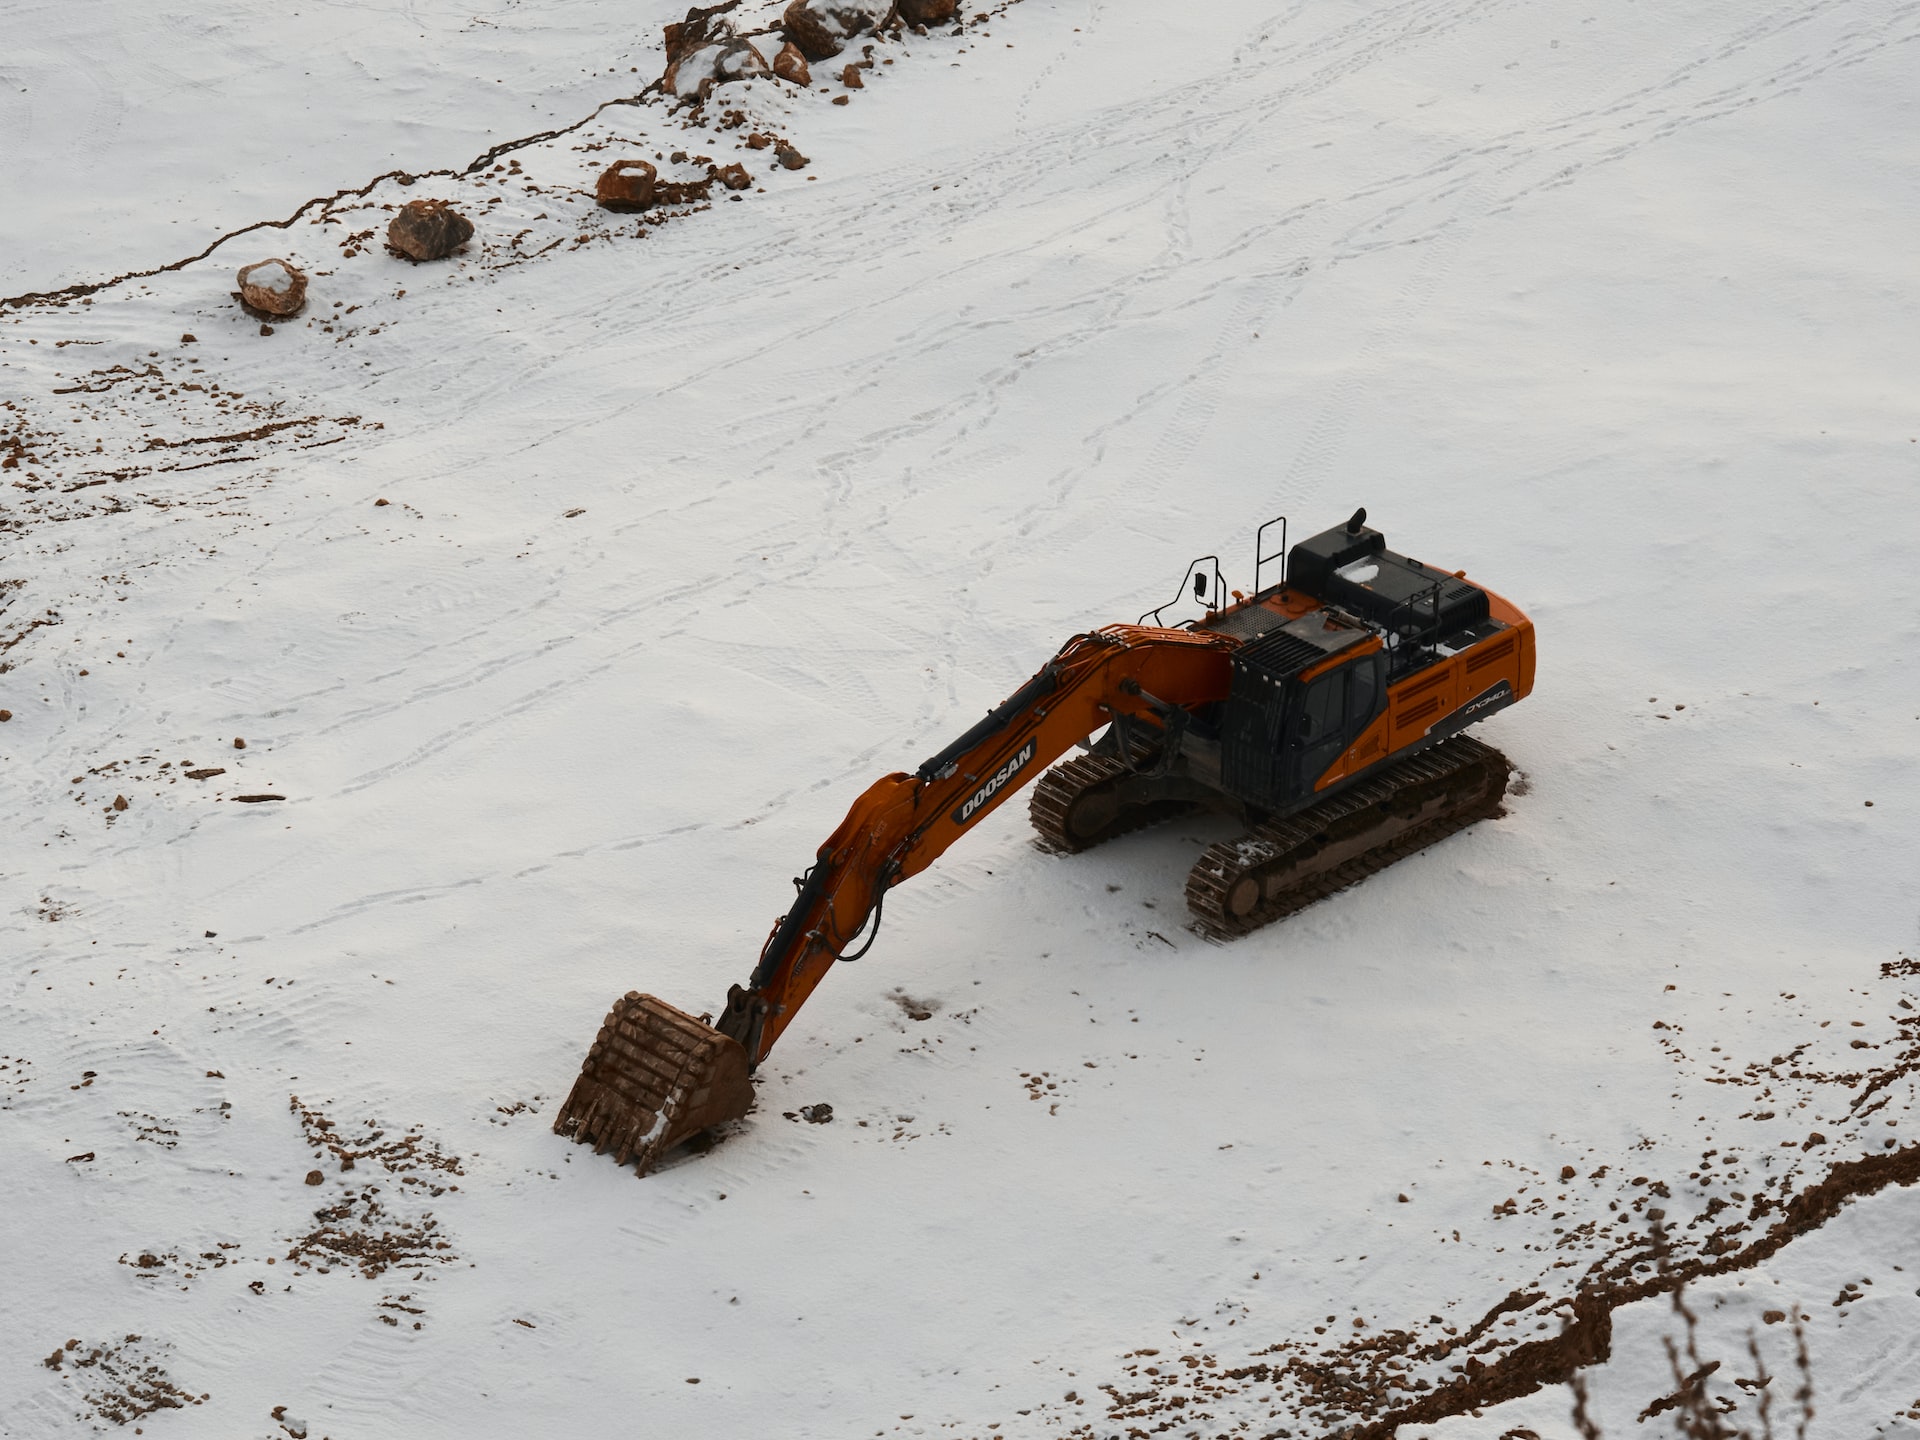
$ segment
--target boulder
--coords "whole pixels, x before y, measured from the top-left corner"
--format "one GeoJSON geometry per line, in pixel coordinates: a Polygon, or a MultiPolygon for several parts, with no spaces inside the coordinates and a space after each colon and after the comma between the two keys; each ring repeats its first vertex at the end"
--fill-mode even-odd
{"type": "Polygon", "coordinates": [[[811,86],[811,76],[805,55],[796,45],[789,41],[784,44],[773,62],[772,69],[775,76],[803,88],[811,86]]]}
{"type": "Polygon", "coordinates": [[[817,62],[839,54],[847,40],[856,35],[875,29],[893,13],[893,0],[791,0],[783,13],[782,28],[789,42],[798,47],[807,60],[817,62]]]}
{"type": "Polygon", "coordinates": [[[714,66],[724,48],[720,43],[709,43],[690,48],[669,61],[661,80],[662,88],[670,95],[680,99],[699,99],[710,91],[714,80],[714,66]]]}
{"type": "Polygon", "coordinates": [[[657,185],[657,171],[654,165],[640,158],[616,161],[600,175],[596,184],[596,199],[599,205],[610,210],[641,210],[654,203],[657,185]]]}
{"type": "Polygon", "coordinates": [[[767,61],[758,48],[749,41],[741,40],[723,49],[715,61],[713,69],[716,83],[725,83],[769,76],[772,72],[767,61]]]}
{"type": "Polygon", "coordinates": [[[415,261],[436,260],[450,255],[473,236],[473,223],[442,200],[408,201],[388,224],[387,243],[415,261]]]}
{"type": "Polygon", "coordinates": [[[855,64],[849,64],[842,70],[841,81],[843,86],[848,89],[860,89],[864,88],[859,65],[855,64]]]}
{"type": "Polygon", "coordinates": [[[809,158],[784,142],[780,142],[776,148],[776,157],[781,166],[790,170],[796,170],[806,167],[810,162],[809,158]]]}
{"type": "Polygon", "coordinates": [[[959,8],[957,0],[897,0],[897,8],[902,20],[911,25],[936,25],[948,23],[953,19],[959,8]]]}
{"type": "Polygon", "coordinates": [[[718,167],[714,169],[712,178],[716,179],[728,189],[734,191],[742,191],[751,187],[752,180],[744,165],[736,162],[723,167],[718,167]]]}
{"type": "Polygon", "coordinates": [[[282,317],[296,314],[302,307],[306,296],[307,276],[284,259],[272,258],[243,267],[237,275],[242,302],[253,310],[263,314],[282,317]]]}
{"type": "Polygon", "coordinates": [[[684,21],[666,25],[664,29],[665,53],[670,67],[685,55],[711,41],[732,38],[731,23],[719,18],[737,7],[741,0],[725,0],[724,4],[690,8],[684,21]]]}
{"type": "Polygon", "coordinates": [[[748,40],[728,38],[691,49],[670,63],[662,78],[662,87],[677,98],[705,100],[716,85],[768,76],[773,73],[760,49],[748,40]]]}

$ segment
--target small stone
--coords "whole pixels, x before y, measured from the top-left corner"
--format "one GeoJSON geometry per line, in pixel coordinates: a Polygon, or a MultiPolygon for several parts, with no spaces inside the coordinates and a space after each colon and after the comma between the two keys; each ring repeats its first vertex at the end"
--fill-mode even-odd
{"type": "Polygon", "coordinates": [[[933,25],[947,23],[953,19],[958,9],[957,0],[898,0],[897,8],[901,19],[910,25],[933,25]]]}
{"type": "Polygon", "coordinates": [[[443,200],[410,201],[398,211],[388,226],[387,239],[389,245],[417,262],[437,260],[451,255],[473,236],[473,223],[443,200]]]}
{"type": "Polygon", "coordinates": [[[309,1186],[318,1186],[323,1183],[324,1177],[321,1171],[316,1169],[308,1172],[304,1183],[309,1186]]]}
{"type": "MultiPolygon", "coordinates": [[[[807,87],[811,86],[811,77],[806,55],[789,40],[783,46],[773,62],[772,71],[775,76],[798,86],[807,87]]],[[[766,142],[763,136],[751,136],[748,141],[750,148],[763,148],[766,142]],[[760,141],[758,145],[753,142],[760,141]]]]}
{"type": "Polygon", "coordinates": [[[736,162],[715,170],[713,178],[718,179],[728,190],[741,191],[750,188],[753,181],[742,163],[736,162]]]}
{"type": "Polygon", "coordinates": [[[638,210],[646,208],[654,202],[657,185],[657,169],[649,162],[638,158],[616,161],[601,173],[596,184],[596,200],[601,207],[613,210],[638,210]]]}
{"type": "Polygon", "coordinates": [[[259,328],[259,334],[264,337],[273,335],[275,332],[274,328],[271,324],[262,323],[259,328]]]}
{"type": "Polygon", "coordinates": [[[197,343],[197,337],[191,333],[183,333],[180,339],[180,343],[184,344],[193,343],[197,343]]]}
{"type": "Polygon", "coordinates": [[[860,71],[860,67],[856,64],[847,64],[841,74],[841,82],[844,88],[851,89],[861,89],[865,87],[860,71]]]}
{"type": "Polygon", "coordinates": [[[374,503],[376,507],[384,507],[389,505],[390,503],[386,498],[378,498],[374,503]]]}
{"type": "Polygon", "coordinates": [[[144,1252],[138,1257],[137,1264],[138,1268],[156,1268],[160,1266],[161,1262],[158,1257],[149,1252],[144,1252]]]}
{"type": "Polygon", "coordinates": [[[304,306],[307,288],[307,275],[283,259],[273,258],[242,267],[237,275],[241,298],[244,304],[256,313],[283,318],[295,314],[304,306]]]}
{"type": "Polygon", "coordinates": [[[850,102],[850,97],[843,94],[833,98],[831,103],[837,106],[847,106],[850,102]]]}
{"type": "Polygon", "coordinates": [[[1771,1325],[1783,1322],[1787,1318],[1784,1311],[1776,1309],[1769,1309],[1762,1314],[1763,1323],[1771,1325]]]}
{"type": "Polygon", "coordinates": [[[128,807],[128,802],[124,795],[117,795],[112,803],[112,808],[117,812],[124,812],[128,807]]]}
{"type": "Polygon", "coordinates": [[[1560,1178],[1562,1182],[1570,1181],[1576,1178],[1577,1172],[1576,1168],[1571,1165],[1564,1165],[1560,1172],[1560,1178]]]}
{"type": "Polygon", "coordinates": [[[781,141],[776,148],[776,157],[780,165],[789,170],[800,170],[810,163],[809,159],[796,149],[781,141]]]}
{"type": "Polygon", "coordinates": [[[1399,1193],[1397,1196],[1397,1203],[1410,1203],[1410,1198],[1404,1193],[1399,1193]]]}
{"type": "Polygon", "coordinates": [[[233,741],[233,748],[237,750],[243,750],[247,747],[245,739],[240,737],[235,737],[233,741]]]}
{"type": "Polygon", "coordinates": [[[11,710],[0,707],[0,723],[4,723],[9,721],[13,718],[11,710]]]}

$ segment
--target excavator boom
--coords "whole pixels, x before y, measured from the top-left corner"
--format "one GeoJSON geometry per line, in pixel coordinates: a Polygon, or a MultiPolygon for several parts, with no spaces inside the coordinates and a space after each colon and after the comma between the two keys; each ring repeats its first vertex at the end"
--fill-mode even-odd
{"type": "Polygon", "coordinates": [[[1114,626],[1075,637],[1025,685],[912,774],[894,773],[870,785],[818,851],[790,911],[775,925],[745,986],[734,984],[714,1028],[657,998],[633,991],[615,1002],[555,1123],[555,1131],[632,1160],[643,1175],[665,1152],[709,1127],[744,1115],[752,1097],[747,1074],[760,1063],[828,970],[880,919],[886,891],[923,870],[990,812],[1080,741],[1123,716],[1161,728],[1179,711],[1226,698],[1234,640],[1202,630],[1114,626]]]}

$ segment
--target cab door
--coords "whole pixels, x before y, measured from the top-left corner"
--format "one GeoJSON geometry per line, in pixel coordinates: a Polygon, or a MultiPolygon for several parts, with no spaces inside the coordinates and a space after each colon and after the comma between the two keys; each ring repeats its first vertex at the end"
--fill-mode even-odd
{"type": "Polygon", "coordinates": [[[1379,653],[1367,653],[1304,685],[1293,713],[1291,743],[1295,753],[1290,778],[1295,796],[1306,798],[1324,781],[1327,785],[1366,768],[1380,757],[1380,753],[1355,751],[1355,743],[1379,713],[1382,695],[1379,653]]]}
{"type": "Polygon", "coordinates": [[[1329,769],[1342,761],[1348,744],[1348,667],[1342,667],[1307,682],[1301,690],[1294,716],[1290,742],[1295,754],[1291,787],[1296,797],[1310,796],[1329,769]]]}

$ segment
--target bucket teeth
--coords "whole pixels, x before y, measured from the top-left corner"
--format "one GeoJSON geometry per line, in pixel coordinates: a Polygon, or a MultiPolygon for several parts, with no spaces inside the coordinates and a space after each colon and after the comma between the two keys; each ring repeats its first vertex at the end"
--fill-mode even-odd
{"type": "Polygon", "coordinates": [[[613,1150],[617,1165],[633,1162],[642,1176],[676,1146],[711,1127],[745,1115],[753,1098],[743,1047],[696,1018],[652,996],[630,991],[611,1008],[553,1125],[554,1132],[593,1146],[597,1155],[613,1150]]]}

